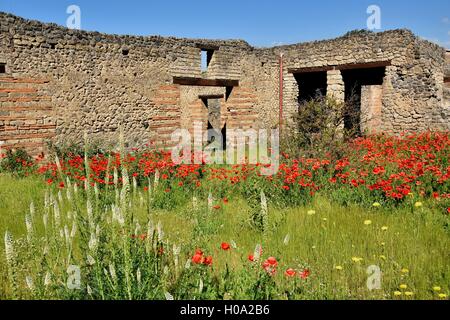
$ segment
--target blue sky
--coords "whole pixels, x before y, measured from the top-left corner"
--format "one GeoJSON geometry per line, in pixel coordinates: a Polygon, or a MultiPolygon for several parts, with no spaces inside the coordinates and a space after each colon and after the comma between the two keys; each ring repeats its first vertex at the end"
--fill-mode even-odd
{"type": "Polygon", "coordinates": [[[313,1],[297,0],[229,0],[225,1],[205,0],[131,0],[125,1],[85,0],[41,0],[37,1],[25,0],[0,0],[0,10],[28,18],[65,25],[68,15],[65,9],[73,3],[81,8],[82,29],[108,33],[142,35],[157,35],[198,38],[243,39],[256,46],[268,46],[331,38],[341,35],[351,30],[367,28],[367,7],[373,3],[381,8],[381,30],[400,28],[408,28],[420,36],[450,48],[450,0],[409,1],[403,0],[317,0],[313,1]]]}

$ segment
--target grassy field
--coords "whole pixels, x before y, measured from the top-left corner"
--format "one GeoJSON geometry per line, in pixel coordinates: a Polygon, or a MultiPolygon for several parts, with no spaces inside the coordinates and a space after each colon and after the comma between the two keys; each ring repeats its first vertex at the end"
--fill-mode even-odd
{"type": "MultiPolygon", "coordinates": [[[[426,202],[419,206],[414,204],[396,209],[380,207],[343,206],[332,202],[319,192],[310,204],[282,209],[268,204],[268,228],[263,232],[254,227],[251,216],[254,210],[241,196],[229,194],[226,201],[220,200],[220,209],[207,208],[207,198],[199,196],[196,207],[190,202],[169,210],[151,207],[142,187],[130,191],[132,226],[124,232],[129,233],[124,246],[130,246],[130,250],[115,251],[111,249],[112,254],[104,253],[101,270],[90,270],[81,243],[90,241],[77,236],[71,252],[70,264],[79,264],[94,277],[82,277],[81,289],[75,293],[61,292],[57,285],[51,289],[41,281],[49,271],[62,285],[67,275],[63,272],[70,262],[58,256],[55,244],[51,245],[55,259],[43,267],[45,259],[36,259],[27,255],[28,250],[41,256],[40,240],[34,241],[32,247],[26,244],[27,231],[25,221],[31,201],[35,206],[33,231],[36,239],[48,237],[49,231],[44,231],[43,218],[45,214],[44,195],[50,189],[61,208],[61,224],[71,227],[70,210],[85,214],[85,199],[81,197],[71,203],[63,189],[58,201],[57,188],[45,184],[42,177],[14,178],[6,174],[0,174],[0,231],[3,236],[7,230],[12,234],[17,256],[16,292],[13,296],[6,263],[4,245],[2,240],[0,259],[0,298],[103,298],[164,299],[164,293],[169,292],[177,299],[253,299],[252,288],[258,288],[267,293],[261,297],[281,299],[431,299],[447,298],[450,288],[450,234],[448,217],[428,206],[426,202]],[[159,241],[173,261],[155,260],[169,268],[153,271],[165,280],[145,283],[139,276],[151,278],[151,270],[146,273],[145,268],[150,266],[149,261],[141,262],[134,243],[127,240],[146,232],[149,220],[164,231],[164,240],[159,241]],[[259,243],[262,247],[261,262],[268,257],[275,257],[277,261],[276,274],[268,279],[261,274],[258,262],[250,262],[248,257],[259,243]],[[211,267],[191,266],[188,271],[185,265],[199,248],[214,259],[211,267]],[[374,265],[381,269],[381,289],[368,290],[368,267],[374,265]],[[294,269],[297,274],[305,270],[310,271],[307,279],[285,276],[287,269],[294,269]],[[130,265],[115,255],[131,254],[130,265]],[[111,260],[117,271],[116,281],[111,274],[111,260]],[[180,247],[180,254],[172,254],[172,244],[180,247]],[[34,280],[32,290],[26,279],[28,274],[34,280]],[[140,273],[130,282],[127,267],[132,274],[140,273]],[[223,250],[222,243],[230,244],[230,250],[223,250]],[[173,264],[174,257],[181,262],[173,264]]],[[[115,227],[109,227],[110,222],[106,219],[101,235],[110,246],[121,246],[123,237],[109,235],[115,227]]],[[[94,213],[103,216],[110,216],[104,206],[94,206],[94,213]]]]}

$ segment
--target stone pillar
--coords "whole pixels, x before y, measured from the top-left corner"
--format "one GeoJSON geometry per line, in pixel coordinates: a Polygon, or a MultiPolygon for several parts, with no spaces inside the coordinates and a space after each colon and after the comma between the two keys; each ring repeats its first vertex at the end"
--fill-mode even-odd
{"type": "Polygon", "coordinates": [[[331,98],[333,98],[338,102],[344,102],[345,100],[345,87],[342,75],[340,70],[330,70],[328,71],[327,72],[327,96],[331,98]]]}
{"type": "Polygon", "coordinates": [[[361,87],[361,119],[360,128],[362,133],[366,133],[371,134],[376,133],[381,131],[382,102],[382,96],[383,94],[382,85],[369,85],[361,87]]]}

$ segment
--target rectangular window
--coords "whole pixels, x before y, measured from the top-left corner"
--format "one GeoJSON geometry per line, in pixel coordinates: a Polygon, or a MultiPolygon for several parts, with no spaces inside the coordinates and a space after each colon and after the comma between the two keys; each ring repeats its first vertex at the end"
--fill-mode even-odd
{"type": "Polygon", "coordinates": [[[206,72],[207,71],[211,61],[212,57],[214,53],[214,50],[206,49],[202,49],[201,52],[201,70],[202,72],[206,72]]]}
{"type": "Polygon", "coordinates": [[[0,74],[5,74],[6,72],[6,64],[4,63],[0,63],[0,74]]]}

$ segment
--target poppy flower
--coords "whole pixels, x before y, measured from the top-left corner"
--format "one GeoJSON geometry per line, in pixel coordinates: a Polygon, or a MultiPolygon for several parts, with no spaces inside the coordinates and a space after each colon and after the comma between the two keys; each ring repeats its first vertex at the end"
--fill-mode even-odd
{"type": "Polygon", "coordinates": [[[296,275],[296,271],[294,269],[290,268],[285,271],[285,275],[288,277],[294,277],[296,275]]]}
{"type": "Polygon", "coordinates": [[[300,273],[300,277],[303,279],[307,279],[308,278],[310,274],[310,270],[309,269],[305,269],[300,273]]]}
{"type": "Polygon", "coordinates": [[[255,259],[253,254],[249,254],[251,255],[248,255],[248,259],[250,262],[254,262],[255,259]]]}
{"type": "Polygon", "coordinates": [[[213,261],[213,260],[212,256],[208,256],[204,258],[203,263],[203,264],[208,266],[212,265],[213,261]]]}
{"type": "Polygon", "coordinates": [[[230,249],[230,245],[228,243],[224,242],[221,244],[221,248],[225,251],[231,250],[230,249]]]}
{"type": "Polygon", "coordinates": [[[197,254],[195,254],[192,258],[192,262],[195,264],[201,264],[203,261],[203,255],[197,254]]]}
{"type": "Polygon", "coordinates": [[[214,208],[213,209],[217,210],[221,208],[221,206],[220,205],[216,205],[212,207],[214,208]]]}
{"type": "Polygon", "coordinates": [[[277,258],[271,257],[270,257],[266,260],[270,266],[275,267],[279,264],[278,263],[276,259],[277,258]]]}

